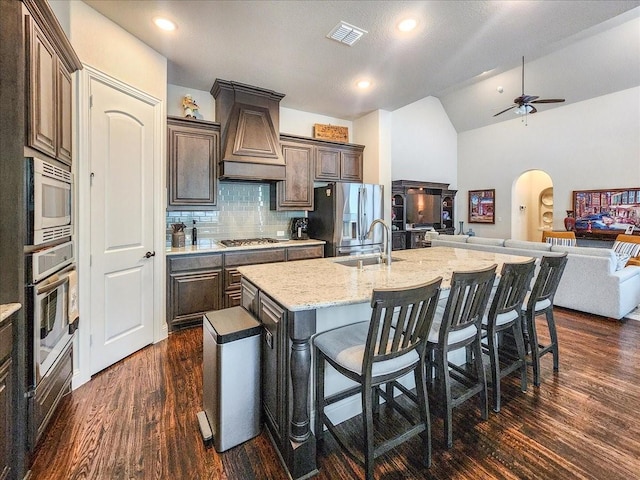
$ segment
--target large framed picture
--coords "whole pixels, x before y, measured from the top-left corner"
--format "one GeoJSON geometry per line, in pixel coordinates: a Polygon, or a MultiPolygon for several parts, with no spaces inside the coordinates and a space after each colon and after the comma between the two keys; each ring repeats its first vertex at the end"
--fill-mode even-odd
{"type": "Polygon", "coordinates": [[[468,209],[469,215],[468,223],[482,223],[495,224],[495,218],[494,214],[495,210],[495,189],[491,189],[487,190],[469,190],[469,205],[468,209]]]}
{"type": "Polygon", "coordinates": [[[591,233],[616,235],[620,233],[640,234],[640,187],[632,187],[630,188],[573,191],[573,206],[575,221],[575,230],[579,233],[591,233]]]}

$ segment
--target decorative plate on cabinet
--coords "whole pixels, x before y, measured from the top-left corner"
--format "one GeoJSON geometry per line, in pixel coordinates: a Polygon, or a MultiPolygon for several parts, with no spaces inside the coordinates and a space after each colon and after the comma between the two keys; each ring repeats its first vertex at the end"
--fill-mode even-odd
{"type": "Polygon", "coordinates": [[[545,223],[552,223],[553,221],[553,213],[551,212],[545,212],[542,216],[544,224],[545,223]]]}

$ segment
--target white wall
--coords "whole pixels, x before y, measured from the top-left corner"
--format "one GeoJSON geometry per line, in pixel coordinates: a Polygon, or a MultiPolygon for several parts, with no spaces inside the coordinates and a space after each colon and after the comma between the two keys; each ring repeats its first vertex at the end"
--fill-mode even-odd
{"type": "Polygon", "coordinates": [[[82,62],[91,66],[147,93],[165,102],[167,87],[167,62],[166,58],[94,10],[83,2],[77,1],[69,2],[70,10],[70,39],[74,49],[82,62]]]}
{"type": "Polygon", "coordinates": [[[349,141],[353,143],[353,122],[346,120],[313,113],[282,107],[280,109],[280,132],[295,135],[313,137],[313,125],[317,123],[348,127],[349,131],[349,141]]]}
{"type": "MultiPolygon", "coordinates": [[[[135,88],[157,99],[160,109],[157,120],[154,151],[164,152],[166,135],[159,132],[166,132],[167,59],[81,1],[57,1],[52,4],[56,14],[60,16],[70,41],[82,63],[135,88]]],[[[89,122],[87,118],[89,93],[87,89],[85,72],[74,75],[75,94],[74,99],[75,130],[74,135],[74,172],[76,179],[78,213],[76,217],[78,230],[77,241],[78,252],[76,257],[79,275],[80,315],[84,319],[74,346],[74,364],[73,389],[90,379],[90,331],[91,327],[89,259],[90,251],[90,189],[88,184],[89,172],[87,144],[89,122]]],[[[154,155],[158,190],[155,196],[154,227],[156,229],[154,243],[156,251],[163,251],[165,234],[164,207],[165,164],[163,155],[154,155]]],[[[158,265],[164,265],[164,257],[161,253],[156,260],[156,274],[153,285],[156,317],[154,328],[154,339],[159,340],[166,335],[164,288],[164,275],[158,265]]]]}
{"type": "Polygon", "coordinates": [[[439,100],[434,97],[427,97],[392,112],[391,140],[392,170],[392,180],[408,179],[410,180],[440,182],[450,184],[450,188],[455,189],[458,183],[457,168],[457,134],[439,100]]]}
{"type": "Polygon", "coordinates": [[[364,183],[371,183],[384,185],[385,210],[384,217],[387,224],[391,226],[391,125],[391,113],[387,111],[377,110],[354,121],[354,143],[365,145],[363,179],[364,183]]]}
{"type": "Polygon", "coordinates": [[[512,185],[523,172],[534,169],[543,170],[550,175],[554,189],[554,229],[563,230],[563,219],[572,205],[572,190],[637,187],[640,183],[640,86],[630,89],[553,109],[546,112],[542,110],[528,118],[527,127],[519,118],[458,134],[458,216],[464,220],[467,216],[467,204],[463,200],[469,189],[496,189],[496,225],[474,224],[474,230],[481,236],[509,238],[511,231],[512,185]]]}

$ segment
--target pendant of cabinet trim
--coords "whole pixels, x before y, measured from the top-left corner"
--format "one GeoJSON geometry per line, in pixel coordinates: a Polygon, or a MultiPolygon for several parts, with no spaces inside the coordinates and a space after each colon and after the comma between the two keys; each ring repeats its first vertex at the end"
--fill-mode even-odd
{"type": "Polygon", "coordinates": [[[219,155],[220,125],[216,123],[199,120],[176,117],[168,117],[167,122],[168,133],[167,146],[168,184],[167,210],[200,210],[215,206],[217,199],[217,176],[216,169],[219,155]]]}

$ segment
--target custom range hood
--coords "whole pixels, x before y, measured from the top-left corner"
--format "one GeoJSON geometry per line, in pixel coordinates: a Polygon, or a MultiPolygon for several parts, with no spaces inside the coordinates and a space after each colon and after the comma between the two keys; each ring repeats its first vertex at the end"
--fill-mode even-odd
{"type": "Polygon", "coordinates": [[[218,172],[220,180],[269,181],[285,180],[285,164],[281,151],[279,139],[279,102],[285,95],[268,90],[231,81],[216,79],[210,92],[215,99],[216,121],[221,124],[221,149],[222,157],[219,163],[218,172]]]}

